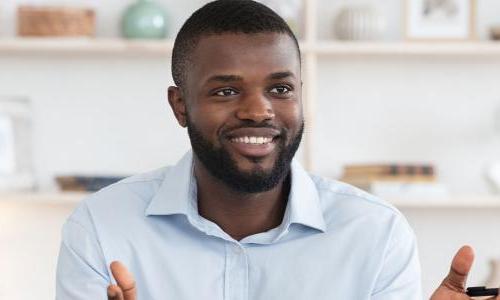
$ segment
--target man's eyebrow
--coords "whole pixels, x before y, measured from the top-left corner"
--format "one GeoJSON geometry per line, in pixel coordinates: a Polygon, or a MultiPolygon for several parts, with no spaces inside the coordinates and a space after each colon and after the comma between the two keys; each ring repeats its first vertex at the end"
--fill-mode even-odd
{"type": "Polygon", "coordinates": [[[279,72],[273,73],[268,76],[269,79],[277,80],[282,79],[289,77],[295,77],[294,73],[293,73],[289,71],[282,71],[284,72],[279,72]]]}
{"type": "Polygon", "coordinates": [[[211,76],[207,81],[208,82],[227,82],[240,81],[244,79],[240,76],[236,75],[213,75],[215,76],[211,76]]]}
{"type": "MultiPolygon", "coordinates": [[[[206,82],[227,82],[242,81],[243,79],[241,76],[237,75],[215,75],[208,78],[206,82]]],[[[268,78],[274,80],[285,79],[283,78],[291,77],[295,78],[295,74],[289,71],[284,71],[282,72],[276,72],[269,75],[268,78]]]]}

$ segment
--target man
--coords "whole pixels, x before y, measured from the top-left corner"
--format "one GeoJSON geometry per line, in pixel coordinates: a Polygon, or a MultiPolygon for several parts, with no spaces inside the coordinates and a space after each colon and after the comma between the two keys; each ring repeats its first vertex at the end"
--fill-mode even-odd
{"type": "MultiPolygon", "coordinates": [[[[299,145],[304,127],[301,96],[301,62],[297,40],[284,21],[267,7],[252,1],[221,0],[207,4],[192,15],[177,34],[172,56],[172,73],[176,86],[168,89],[169,103],[180,125],[187,128],[193,149],[175,166],[132,177],[104,189],[84,200],[65,224],[58,266],[57,283],[57,299],[379,299],[421,299],[420,275],[415,237],[403,216],[390,205],[353,187],[309,175],[292,159],[299,145]]],[[[470,248],[464,248],[454,260],[452,271],[435,296],[435,300],[462,299],[464,280],[472,256],[470,248]]]]}

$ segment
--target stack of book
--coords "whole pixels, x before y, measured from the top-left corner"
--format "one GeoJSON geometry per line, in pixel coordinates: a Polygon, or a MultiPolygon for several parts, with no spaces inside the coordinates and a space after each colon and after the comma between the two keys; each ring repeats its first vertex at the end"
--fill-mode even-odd
{"type": "Polygon", "coordinates": [[[378,196],[386,198],[402,197],[411,198],[448,197],[448,190],[443,185],[438,183],[434,166],[429,164],[360,164],[358,165],[348,165],[344,167],[344,172],[343,176],[340,180],[358,187],[378,196]]]}

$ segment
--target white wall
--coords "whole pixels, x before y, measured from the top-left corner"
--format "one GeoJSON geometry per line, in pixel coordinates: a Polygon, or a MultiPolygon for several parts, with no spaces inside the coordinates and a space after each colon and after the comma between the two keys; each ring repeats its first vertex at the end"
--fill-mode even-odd
{"type": "Polygon", "coordinates": [[[32,100],[34,120],[34,156],[36,176],[41,189],[52,189],[54,175],[77,173],[90,174],[130,174],[173,163],[181,156],[188,147],[187,137],[183,130],[175,123],[167,101],[167,88],[170,84],[169,65],[165,58],[150,58],[146,59],[115,57],[83,58],[79,56],[56,57],[29,57],[25,56],[7,57],[0,56],[0,94],[28,96],[32,100]]]}
{"type": "MultiPolygon", "coordinates": [[[[343,163],[385,160],[431,161],[437,165],[441,180],[456,194],[485,194],[489,188],[482,176],[489,162],[500,159],[500,134],[494,132],[494,111],[500,110],[500,59],[490,57],[467,59],[452,57],[441,59],[423,57],[406,60],[399,58],[320,58],[318,89],[318,118],[314,154],[318,173],[337,176],[343,163]]],[[[0,55],[0,95],[26,95],[32,100],[34,112],[34,139],[35,171],[40,187],[45,190],[54,188],[53,175],[70,173],[135,173],[175,162],[189,146],[185,131],[177,126],[168,108],[165,91],[171,81],[168,61],[157,57],[141,58],[137,57],[55,56],[0,55]]],[[[450,210],[406,209],[406,213],[419,238],[423,266],[425,292],[429,293],[445,274],[452,254],[463,243],[469,242],[478,249],[478,260],[471,278],[474,283],[480,283],[487,275],[487,258],[500,255],[500,244],[489,236],[499,230],[498,209],[450,210]]],[[[126,2],[117,0],[103,1],[59,0],[55,3],[86,4],[98,8],[98,36],[117,36],[119,15],[126,2]]],[[[46,3],[50,1],[3,0],[0,4],[0,36],[12,36],[15,32],[12,14],[17,3],[46,3]]],[[[493,0],[480,0],[479,5],[479,27],[481,36],[485,37],[488,24],[500,23],[500,2],[493,0]]],[[[176,31],[184,18],[204,1],[164,1],[172,17],[172,32],[176,31]]],[[[399,17],[400,1],[372,1],[382,7],[390,22],[387,40],[394,40],[400,37],[399,17]]],[[[319,37],[330,37],[331,20],[340,3],[355,2],[321,0],[320,4],[319,37]]]]}
{"type": "Polygon", "coordinates": [[[319,173],[332,174],[345,162],[388,161],[416,161],[431,162],[437,165],[440,180],[455,194],[469,194],[488,193],[489,187],[484,175],[489,162],[500,160],[500,131],[495,130],[495,118],[500,121],[500,86],[497,81],[500,76],[500,58],[485,57],[481,58],[417,58],[407,59],[388,57],[384,58],[364,58],[326,59],[321,68],[317,85],[319,91],[318,110],[324,113],[319,114],[315,152],[322,164],[317,164],[319,173]]]}

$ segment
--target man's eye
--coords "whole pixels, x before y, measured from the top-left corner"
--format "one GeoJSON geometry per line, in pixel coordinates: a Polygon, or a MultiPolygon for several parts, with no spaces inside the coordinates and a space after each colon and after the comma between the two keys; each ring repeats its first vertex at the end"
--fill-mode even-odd
{"type": "Polygon", "coordinates": [[[232,89],[226,88],[227,89],[223,89],[216,92],[215,93],[214,95],[219,96],[230,96],[237,95],[237,93],[236,91],[232,89]]]}
{"type": "Polygon", "coordinates": [[[287,86],[274,86],[269,92],[273,94],[284,95],[285,95],[291,92],[291,88],[287,86]]]}

